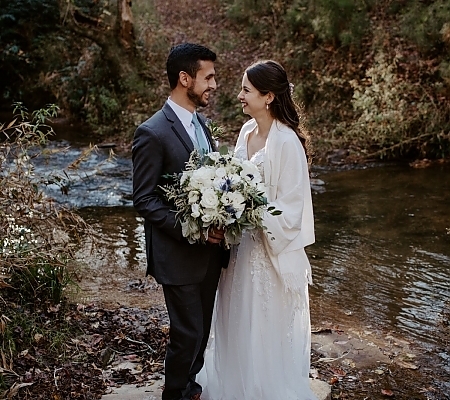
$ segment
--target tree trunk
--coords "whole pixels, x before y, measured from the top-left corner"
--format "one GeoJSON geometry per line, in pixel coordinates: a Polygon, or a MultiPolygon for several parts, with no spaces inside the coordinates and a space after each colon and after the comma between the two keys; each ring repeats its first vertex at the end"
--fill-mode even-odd
{"type": "Polygon", "coordinates": [[[83,37],[90,39],[100,46],[102,50],[104,59],[108,65],[114,79],[121,79],[130,72],[135,53],[135,40],[133,20],[131,9],[131,0],[117,0],[117,14],[113,29],[108,29],[97,16],[91,16],[84,13],[78,8],[73,6],[68,9],[73,18],[65,18],[65,22],[74,32],[83,37]]]}
{"type": "Polygon", "coordinates": [[[131,50],[135,48],[135,38],[134,31],[133,18],[131,10],[131,0],[117,0],[118,9],[117,22],[117,29],[118,37],[123,47],[127,50],[131,50]]]}

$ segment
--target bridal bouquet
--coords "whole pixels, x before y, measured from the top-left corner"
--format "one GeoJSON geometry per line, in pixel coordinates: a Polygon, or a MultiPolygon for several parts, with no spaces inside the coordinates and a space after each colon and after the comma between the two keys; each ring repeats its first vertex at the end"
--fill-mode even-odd
{"type": "Polygon", "coordinates": [[[160,186],[166,199],[174,204],[177,212],[177,219],[181,222],[183,236],[191,243],[207,240],[209,230],[214,227],[225,230],[225,247],[239,243],[244,229],[266,229],[263,225],[263,212],[266,210],[273,215],[278,215],[282,212],[268,205],[264,185],[257,167],[249,161],[243,161],[235,157],[225,147],[219,152],[211,152],[202,156],[196,151],[192,152],[189,160],[186,164],[186,169],[182,173],[164,177],[172,179],[172,183],[160,186]]]}

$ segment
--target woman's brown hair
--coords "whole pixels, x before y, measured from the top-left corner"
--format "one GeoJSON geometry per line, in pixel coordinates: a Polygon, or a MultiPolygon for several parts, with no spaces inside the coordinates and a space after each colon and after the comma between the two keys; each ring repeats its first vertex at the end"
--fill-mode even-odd
{"type": "Polygon", "coordinates": [[[245,71],[250,82],[263,96],[270,92],[275,95],[273,100],[269,106],[269,111],[273,117],[291,128],[298,136],[305,150],[306,155],[309,163],[311,160],[311,153],[310,136],[304,125],[302,109],[294,102],[291,92],[292,90],[285,69],[278,63],[272,60],[264,60],[255,63],[248,67],[245,71]]]}

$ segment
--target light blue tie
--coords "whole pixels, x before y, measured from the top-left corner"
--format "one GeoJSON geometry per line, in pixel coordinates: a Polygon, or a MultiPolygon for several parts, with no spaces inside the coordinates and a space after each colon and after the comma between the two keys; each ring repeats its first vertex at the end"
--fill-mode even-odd
{"type": "Polygon", "coordinates": [[[192,123],[194,124],[195,130],[196,143],[194,143],[195,147],[201,154],[205,154],[210,151],[209,150],[210,148],[208,142],[201,126],[198,120],[196,113],[193,114],[192,123]]]}

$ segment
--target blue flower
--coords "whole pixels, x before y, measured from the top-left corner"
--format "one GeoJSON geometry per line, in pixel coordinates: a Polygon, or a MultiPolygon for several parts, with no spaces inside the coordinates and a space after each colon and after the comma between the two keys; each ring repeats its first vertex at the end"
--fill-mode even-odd
{"type": "Polygon", "coordinates": [[[220,189],[225,192],[229,192],[231,189],[232,184],[232,180],[230,178],[226,178],[222,184],[221,183],[220,189]]]}
{"type": "Polygon", "coordinates": [[[234,207],[230,205],[225,205],[224,210],[225,208],[225,211],[229,213],[232,217],[236,219],[236,211],[234,207]]]}

